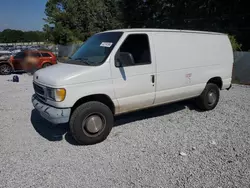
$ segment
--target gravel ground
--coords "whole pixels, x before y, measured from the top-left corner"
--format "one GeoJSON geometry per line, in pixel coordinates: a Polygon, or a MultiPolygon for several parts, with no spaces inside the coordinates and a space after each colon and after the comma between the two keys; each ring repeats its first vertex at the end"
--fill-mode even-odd
{"type": "Polygon", "coordinates": [[[27,75],[21,75],[19,84],[7,81],[12,76],[0,76],[0,187],[96,187],[205,187],[217,188],[232,187],[250,187],[250,87],[234,85],[231,90],[221,92],[221,99],[216,109],[209,112],[198,112],[190,102],[182,102],[126,115],[116,118],[116,124],[107,140],[99,144],[91,146],[78,146],[68,132],[67,125],[54,126],[42,119],[33,108],[31,103],[32,87],[32,77],[27,75]],[[179,154],[183,151],[183,156],[179,154]]]}

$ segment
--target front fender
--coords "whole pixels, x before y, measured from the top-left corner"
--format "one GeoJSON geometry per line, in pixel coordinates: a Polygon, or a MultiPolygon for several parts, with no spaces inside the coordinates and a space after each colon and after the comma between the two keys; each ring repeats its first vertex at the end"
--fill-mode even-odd
{"type": "Polygon", "coordinates": [[[78,100],[84,97],[85,97],[97,94],[103,94],[109,97],[113,102],[116,107],[117,105],[117,103],[114,95],[113,84],[111,79],[107,79],[109,80],[105,80],[94,82],[85,83],[73,85],[62,87],[66,89],[66,97],[64,101],[60,102],[47,101],[48,104],[59,108],[69,108],[73,106],[78,100]]]}

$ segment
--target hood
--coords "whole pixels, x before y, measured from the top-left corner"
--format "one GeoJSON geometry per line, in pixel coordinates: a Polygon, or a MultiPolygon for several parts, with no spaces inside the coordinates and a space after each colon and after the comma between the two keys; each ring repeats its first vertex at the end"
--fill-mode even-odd
{"type": "Polygon", "coordinates": [[[39,70],[34,73],[33,80],[36,82],[46,86],[57,87],[69,85],[78,84],[85,82],[91,82],[103,79],[108,79],[106,78],[110,77],[109,71],[104,74],[102,73],[108,68],[109,68],[108,64],[96,67],[97,66],[90,66],[78,65],[62,63],[58,63],[58,64],[47,67],[39,70]]]}

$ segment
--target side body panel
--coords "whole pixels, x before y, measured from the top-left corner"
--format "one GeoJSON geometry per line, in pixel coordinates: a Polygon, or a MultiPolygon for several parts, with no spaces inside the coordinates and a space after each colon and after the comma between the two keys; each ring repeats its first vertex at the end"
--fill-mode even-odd
{"type": "Polygon", "coordinates": [[[192,33],[170,32],[156,32],[153,36],[157,66],[156,83],[156,94],[155,105],[194,97],[200,95],[209,80],[214,77],[221,77],[223,81],[227,81],[224,87],[228,86],[229,81],[231,77],[232,66],[233,60],[231,56],[232,52],[231,47],[228,43],[228,38],[224,35],[196,34],[192,33]]]}

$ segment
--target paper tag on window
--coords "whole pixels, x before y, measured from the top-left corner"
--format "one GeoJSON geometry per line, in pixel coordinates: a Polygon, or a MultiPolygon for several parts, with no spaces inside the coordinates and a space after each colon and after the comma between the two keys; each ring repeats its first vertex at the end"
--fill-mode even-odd
{"type": "Polygon", "coordinates": [[[107,42],[103,42],[99,45],[102,47],[111,47],[113,43],[107,42]]]}

